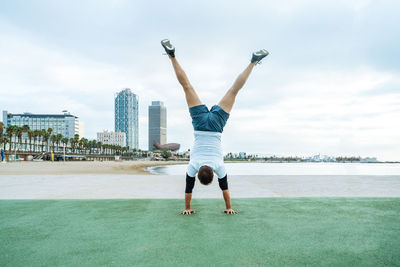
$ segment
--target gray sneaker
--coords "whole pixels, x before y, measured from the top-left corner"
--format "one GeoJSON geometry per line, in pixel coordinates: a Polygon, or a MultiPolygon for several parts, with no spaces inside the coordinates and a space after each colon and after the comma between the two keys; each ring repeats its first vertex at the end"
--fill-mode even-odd
{"type": "Polygon", "coordinates": [[[253,53],[252,56],[251,62],[253,63],[256,62],[258,63],[259,62],[270,53],[267,50],[263,49],[253,53]]]}
{"type": "Polygon", "coordinates": [[[161,44],[164,48],[167,54],[173,57],[175,57],[175,48],[174,46],[170,44],[170,40],[166,39],[165,39],[161,41],[161,44]]]}

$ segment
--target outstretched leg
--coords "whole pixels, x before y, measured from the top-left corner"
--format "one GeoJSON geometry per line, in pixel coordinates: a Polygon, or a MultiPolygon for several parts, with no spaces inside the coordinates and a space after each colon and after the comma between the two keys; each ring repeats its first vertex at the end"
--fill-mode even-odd
{"type": "Polygon", "coordinates": [[[186,74],[178,62],[175,57],[173,57],[170,55],[168,55],[171,61],[176,75],[179,82],[183,88],[185,93],[186,100],[189,108],[202,104],[197,94],[192,86],[189,81],[186,74]]]}
{"type": "Polygon", "coordinates": [[[258,63],[256,62],[251,62],[246,68],[237,78],[232,86],[223,97],[218,104],[225,112],[230,113],[232,109],[236,97],[239,91],[244,85],[252,71],[253,67],[258,63]]]}

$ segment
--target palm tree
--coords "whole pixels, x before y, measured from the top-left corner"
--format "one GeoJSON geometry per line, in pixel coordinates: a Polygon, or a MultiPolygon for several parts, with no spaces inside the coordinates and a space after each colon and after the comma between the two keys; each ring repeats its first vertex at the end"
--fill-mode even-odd
{"type": "Polygon", "coordinates": [[[34,131],[30,130],[28,131],[29,145],[29,151],[32,151],[32,140],[34,133],[34,131]]]}
{"type": "Polygon", "coordinates": [[[94,152],[97,148],[97,141],[96,140],[92,140],[91,142],[90,140],[91,145],[91,149],[94,149],[94,152]]]}
{"type": "Polygon", "coordinates": [[[61,141],[64,145],[64,147],[67,147],[69,140],[69,138],[65,137],[64,138],[63,137],[61,141]]]}
{"type": "Polygon", "coordinates": [[[87,150],[91,150],[91,140],[90,142],[87,138],[85,141],[86,152],[87,150]]]}
{"type": "MultiPolygon", "coordinates": [[[[39,131],[39,136],[41,140],[41,152],[43,152],[45,147],[44,142],[45,144],[45,137],[47,133],[48,132],[44,129],[40,130],[39,131]]],[[[47,153],[47,148],[46,151],[47,153]]]]}
{"type": "Polygon", "coordinates": [[[77,145],[78,143],[78,149],[80,154],[82,154],[82,150],[83,142],[81,139],[79,139],[77,145]]]}
{"type": "Polygon", "coordinates": [[[96,146],[98,150],[98,154],[101,154],[102,150],[102,142],[98,141],[100,142],[97,142],[96,146]]]}
{"type": "Polygon", "coordinates": [[[71,145],[71,152],[74,153],[75,153],[75,139],[74,138],[70,138],[69,141],[71,145]]]}
{"type": "Polygon", "coordinates": [[[110,145],[110,149],[111,155],[114,155],[115,153],[115,145],[110,145]]]}
{"type": "Polygon", "coordinates": [[[57,134],[56,137],[57,147],[57,151],[59,151],[59,145],[63,138],[62,134],[57,134]]]}
{"type": "Polygon", "coordinates": [[[6,135],[2,135],[1,137],[0,135],[0,144],[3,144],[3,151],[6,151],[6,146],[9,140],[7,136],[6,135]]]}
{"type": "Polygon", "coordinates": [[[46,144],[46,152],[48,152],[49,148],[48,143],[50,136],[49,132],[47,131],[46,130],[43,134],[43,140],[46,144]]]}
{"type": "Polygon", "coordinates": [[[3,134],[4,126],[3,122],[0,122],[0,136],[3,134]]]}
{"type": "Polygon", "coordinates": [[[52,147],[54,148],[51,149],[53,153],[54,151],[55,142],[57,141],[57,136],[56,135],[52,135],[51,134],[50,139],[52,143],[52,147]]]}
{"type": "MultiPolygon", "coordinates": [[[[28,132],[30,129],[28,125],[23,125],[22,127],[23,133],[28,133],[28,132]]],[[[25,151],[27,151],[27,138],[25,138],[25,151]]]]}
{"type": "Polygon", "coordinates": [[[106,156],[108,153],[108,149],[109,145],[107,144],[103,144],[102,146],[104,150],[103,151],[103,152],[106,156]]]}
{"type": "Polygon", "coordinates": [[[37,150],[38,146],[38,139],[40,139],[40,130],[34,130],[34,149],[35,153],[38,149],[37,150]]]}
{"type": "Polygon", "coordinates": [[[84,154],[86,154],[86,151],[88,147],[88,139],[84,138],[81,138],[82,146],[82,147],[84,150],[84,154]]]}
{"type": "Polygon", "coordinates": [[[9,138],[5,135],[4,135],[0,137],[1,140],[2,138],[2,142],[1,141],[0,143],[4,143],[3,144],[4,146],[3,149],[4,152],[6,148],[6,144],[9,142],[9,138]]]}
{"type": "Polygon", "coordinates": [[[15,152],[17,149],[17,147],[19,152],[20,148],[20,144],[22,141],[23,128],[21,127],[16,126],[16,130],[15,134],[17,138],[17,145],[15,147],[15,152]]]}
{"type": "Polygon", "coordinates": [[[42,139],[42,134],[43,134],[42,130],[36,130],[37,143],[37,151],[40,152],[43,150],[43,145],[42,147],[43,143],[42,145],[43,142],[42,139]]]}
{"type": "Polygon", "coordinates": [[[1,134],[0,137],[0,148],[1,146],[5,141],[3,136],[1,134]]]}
{"type": "Polygon", "coordinates": [[[74,136],[74,140],[75,148],[78,147],[79,149],[79,134],[75,134],[74,136]]]}
{"type": "MultiPolygon", "coordinates": [[[[51,140],[51,135],[52,137],[53,130],[52,128],[48,128],[46,131],[48,134],[47,140],[51,140]]],[[[50,148],[47,142],[47,147],[46,152],[47,150],[51,151],[51,146],[50,148]]],[[[54,147],[54,142],[53,145],[54,147]]],[[[54,148],[53,149],[54,151],[54,148]]]]}
{"type": "Polygon", "coordinates": [[[89,140],[87,146],[89,149],[89,154],[91,154],[93,146],[93,142],[89,140]]]}
{"type": "Polygon", "coordinates": [[[33,130],[31,134],[32,134],[33,141],[34,145],[33,143],[33,150],[31,150],[35,152],[36,150],[36,145],[37,131],[35,130],[33,130]]]}
{"type": "Polygon", "coordinates": [[[84,144],[84,138],[81,138],[78,143],[79,145],[78,146],[80,150],[81,155],[82,153],[82,152],[84,144]]]}
{"type": "Polygon", "coordinates": [[[14,134],[15,134],[17,129],[16,130],[16,126],[12,125],[8,126],[10,127],[7,127],[6,131],[6,135],[7,135],[10,141],[8,142],[10,142],[9,147],[9,153],[11,153],[12,142],[12,138],[14,134]]]}

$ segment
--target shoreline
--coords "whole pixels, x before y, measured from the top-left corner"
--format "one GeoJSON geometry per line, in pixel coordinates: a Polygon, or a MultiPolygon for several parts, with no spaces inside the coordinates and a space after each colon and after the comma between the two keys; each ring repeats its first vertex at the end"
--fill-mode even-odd
{"type": "Polygon", "coordinates": [[[3,164],[0,164],[0,175],[57,175],[80,174],[115,174],[138,175],[154,175],[146,169],[149,167],[168,165],[187,164],[189,162],[183,161],[77,161],[57,162],[41,161],[43,162],[24,161],[20,162],[15,162],[3,164]]]}

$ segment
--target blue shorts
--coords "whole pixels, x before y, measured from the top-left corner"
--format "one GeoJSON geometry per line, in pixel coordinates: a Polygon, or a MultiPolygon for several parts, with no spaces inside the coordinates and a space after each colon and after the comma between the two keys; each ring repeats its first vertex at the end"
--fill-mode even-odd
{"type": "Polygon", "coordinates": [[[192,123],[195,131],[205,131],[218,132],[222,133],[225,125],[229,117],[229,113],[225,112],[222,108],[215,104],[209,111],[206,105],[200,105],[189,108],[189,111],[192,119],[192,123]]]}

